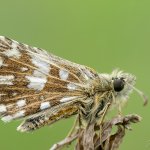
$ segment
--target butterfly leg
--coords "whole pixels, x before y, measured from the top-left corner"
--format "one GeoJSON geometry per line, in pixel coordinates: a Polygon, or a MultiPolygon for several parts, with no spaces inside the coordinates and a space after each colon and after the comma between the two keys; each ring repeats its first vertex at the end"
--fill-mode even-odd
{"type": "Polygon", "coordinates": [[[122,115],[122,111],[121,108],[122,108],[120,103],[117,103],[115,98],[113,94],[112,93],[113,101],[117,104],[118,110],[118,116],[121,116],[122,115]]]}
{"type": "Polygon", "coordinates": [[[102,124],[102,123],[104,119],[108,109],[110,105],[110,103],[107,103],[103,110],[98,113],[98,115],[100,118],[98,122],[98,124],[102,124]]]}
{"type": "Polygon", "coordinates": [[[110,105],[110,103],[107,103],[103,110],[99,112],[98,117],[99,115],[100,119],[98,122],[98,125],[100,125],[100,133],[99,131],[100,136],[99,134],[100,140],[100,144],[103,148],[102,141],[102,124],[106,114],[110,105]]]}
{"type": "Polygon", "coordinates": [[[78,126],[79,120],[79,116],[76,117],[78,118],[76,118],[74,123],[73,126],[69,132],[67,136],[68,137],[73,136],[71,135],[75,133],[78,132],[79,128],[78,126]]]}

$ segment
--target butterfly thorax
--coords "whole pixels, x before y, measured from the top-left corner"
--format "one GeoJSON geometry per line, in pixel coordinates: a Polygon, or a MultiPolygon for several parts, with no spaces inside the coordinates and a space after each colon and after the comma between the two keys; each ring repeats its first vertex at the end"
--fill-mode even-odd
{"type": "Polygon", "coordinates": [[[104,84],[104,80],[99,79],[101,78],[96,78],[98,79],[88,81],[88,84],[86,89],[85,90],[86,99],[81,103],[79,108],[80,114],[81,124],[85,127],[91,122],[97,122],[97,120],[99,120],[101,116],[101,113],[100,113],[104,108],[108,102],[112,103],[112,87],[110,85],[109,81],[106,80],[104,84]]]}

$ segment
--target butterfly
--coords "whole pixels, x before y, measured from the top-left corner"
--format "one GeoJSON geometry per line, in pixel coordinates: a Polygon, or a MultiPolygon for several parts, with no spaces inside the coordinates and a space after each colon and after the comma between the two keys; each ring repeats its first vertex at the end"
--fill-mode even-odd
{"type": "Polygon", "coordinates": [[[112,106],[116,108],[121,106],[127,99],[132,90],[135,89],[142,97],[143,93],[135,88],[134,86],[136,78],[134,75],[117,70],[114,70],[111,74],[99,73],[92,69],[86,66],[77,64],[61,58],[50,53],[42,49],[23,44],[3,36],[0,36],[0,115],[2,121],[7,122],[18,119],[25,119],[17,129],[18,131],[27,132],[38,129],[46,125],[50,125],[61,119],[70,117],[74,115],[80,116],[79,117],[80,126],[85,127],[92,122],[99,122],[100,118],[108,111],[105,111],[112,106]]]}

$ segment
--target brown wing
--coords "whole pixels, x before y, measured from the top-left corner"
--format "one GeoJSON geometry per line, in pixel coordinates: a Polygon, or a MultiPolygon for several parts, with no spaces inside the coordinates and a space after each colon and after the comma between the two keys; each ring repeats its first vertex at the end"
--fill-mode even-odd
{"type": "Polygon", "coordinates": [[[70,102],[75,104],[78,99],[85,98],[83,94],[83,89],[86,88],[86,84],[89,79],[94,79],[97,75],[94,71],[84,66],[79,65],[60,58],[51,54],[49,54],[45,51],[41,49],[29,46],[25,44],[19,43],[15,41],[2,36],[0,36],[0,112],[3,121],[7,122],[15,119],[24,117],[33,118],[43,114],[49,113],[55,108],[55,111],[59,112],[62,108],[66,107],[67,108],[70,104],[70,102]]]}

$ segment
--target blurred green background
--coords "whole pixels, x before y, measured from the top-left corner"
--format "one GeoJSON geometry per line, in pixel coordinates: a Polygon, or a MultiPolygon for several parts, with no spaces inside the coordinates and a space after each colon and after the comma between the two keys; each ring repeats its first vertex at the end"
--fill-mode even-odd
{"type": "MultiPolygon", "coordinates": [[[[150,86],[150,19],[150,0],[127,0],[123,1],[119,0],[43,0],[0,0],[0,34],[28,44],[46,49],[59,56],[80,64],[84,64],[91,67],[100,72],[106,72],[110,73],[114,68],[119,68],[137,75],[137,82],[136,86],[146,93],[150,96],[149,88],[150,86]]],[[[20,133],[16,131],[16,128],[22,121],[16,121],[6,124],[0,121],[0,150],[48,150],[52,144],[64,138],[71,127],[73,123],[74,118],[61,121],[49,127],[43,128],[33,133],[20,133]]],[[[148,150],[150,149],[150,113],[149,106],[143,108],[141,98],[135,93],[133,93],[130,98],[127,105],[123,110],[123,114],[136,113],[142,116],[143,118],[142,122],[132,126],[134,131],[128,131],[126,136],[120,148],[122,150],[132,149],[141,150],[141,149],[148,150]]]]}

